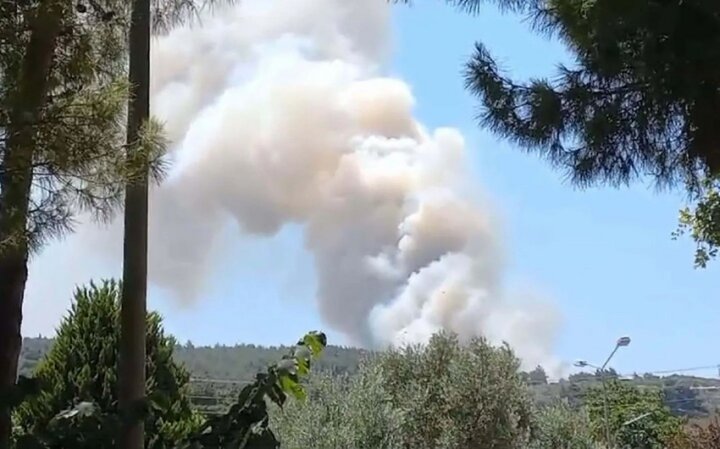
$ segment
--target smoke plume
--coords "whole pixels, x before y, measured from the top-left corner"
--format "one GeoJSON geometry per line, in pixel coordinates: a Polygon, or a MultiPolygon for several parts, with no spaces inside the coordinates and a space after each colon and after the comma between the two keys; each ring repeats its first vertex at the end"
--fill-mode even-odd
{"type": "MultiPolygon", "coordinates": [[[[382,76],[381,68],[388,50],[390,9],[384,0],[349,1],[345,0],[244,0],[241,4],[204,17],[201,24],[179,29],[153,42],[152,111],[164,121],[173,144],[173,170],[164,184],[151,193],[150,280],[185,302],[200,299],[215,259],[223,247],[219,234],[233,221],[244,235],[272,236],[288,224],[301,224],[306,247],[313,255],[317,280],[316,306],[324,322],[356,344],[379,345],[421,342],[440,329],[450,329],[465,337],[480,335],[512,344],[528,366],[550,363],[556,318],[549,308],[506,295],[502,282],[503,260],[490,210],[472,195],[472,183],[464,168],[468,164],[463,136],[455,129],[427,130],[412,117],[414,98],[404,81],[382,76]]],[[[119,223],[105,233],[119,241],[119,223]]],[[[108,249],[93,239],[94,248],[108,249]]]]}

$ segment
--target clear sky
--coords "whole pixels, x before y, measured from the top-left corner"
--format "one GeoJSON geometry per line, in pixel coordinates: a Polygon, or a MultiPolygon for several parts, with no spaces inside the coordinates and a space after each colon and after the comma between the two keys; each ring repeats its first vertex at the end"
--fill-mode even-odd
{"type": "MultiPolygon", "coordinates": [[[[474,174],[502,218],[504,242],[510,259],[506,285],[540,292],[560,310],[564,318],[555,352],[566,362],[581,358],[600,364],[620,335],[631,335],[633,343],[618,354],[614,364],[619,372],[641,372],[720,364],[720,356],[712,348],[720,336],[720,262],[703,271],[692,268],[693,246],[688,240],[672,241],[671,236],[683,198],[673,193],[656,193],[641,184],[620,191],[602,187],[579,192],[563,181],[561,175],[533,156],[525,154],[475,126],[475,102],[464,89],[461,72],[476,40],[482,40],[517,79],[552,74],[555,63],[567,57],[560,45],[532,34],[518,17],[501,15],[489,7],[478,17],[467,17],[436,2],[418,2],[413,8],[397,7],[393,18],[394,50],[390,72],[410,84],[417,101],[416,115],[427,127],[454,126],[465,134],[472,157],[474,174]]],[[[200,344],[251,342],[261,344],[289,343],[309,329],[324,329],[313,306],[315,285],[312,261],[302,245],[298,229],[289,227],[273,240],[249,238],[235,244],[234,256],[212,275],[217,281],[205,300],[194,306],[179,308],[158,291],[151,291],[150,304],[165,315],[167,329],[181,339],[200,344]]],[[[343,343],[342,337],[330,332],[331,343],[343,343]]],[[[716,369],[698,373],[717,376],[716,369]]]]}

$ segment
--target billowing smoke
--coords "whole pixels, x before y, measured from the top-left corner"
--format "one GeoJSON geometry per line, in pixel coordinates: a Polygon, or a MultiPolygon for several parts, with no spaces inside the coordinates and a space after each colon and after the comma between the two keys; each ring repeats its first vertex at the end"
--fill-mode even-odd
{"type": "MultiPolygon", "coordinates": [[[[150,266],[152,283],[173,292],[182,301],[201,299],[208,275],[223,245],[218,240],[229,223],[238,223],[241,234],[272,236],[288,223],[303,225],[305,244],[313,256],[318,285],[317,306],[324,321],[356,344],[379,345],[423,341],[439,329],[451,329],[465,337],[480,335],[512,344],[528,366],[540,363],[552,365],[551,349],[556,322],[551,309],[506,296],[501,285],[503,260],[489,209],[476,199],[464,167],[468,164],[463,137],[454,129],[427,130],[411,116],[414,100],[409,87],[403,81],[379,75],[388,47],[389,8],[384,0],[244,0],[240,5],[204,18],[201,26],[182,28],[153,42],[153,112],[165,121],[172,141],[174,166],[168,180],[152,194],[150,266]]],[[[117,228],[108,232],[118,238],[117,228]]]]}

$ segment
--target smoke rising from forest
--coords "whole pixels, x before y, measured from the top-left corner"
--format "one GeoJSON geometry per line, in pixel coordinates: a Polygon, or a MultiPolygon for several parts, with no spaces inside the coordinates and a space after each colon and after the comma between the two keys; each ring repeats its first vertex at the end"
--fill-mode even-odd
{"type": "MultiPolygon", "coordinates": [[[[294,0],[291,7],[281,0],[245,0],[238,6],[218,11],[199,25],[179,29],[153,42],[153,112],[163,120],[173,145],[171,176],[151,195],[150,280],[187,303],[201,298],[217,255],[225,248],[220,236],[230,222],[239,225],[240,235],[273,236],[287,224],[302,225],[305,246],[313,256],[317,281],[316,304],[323,321],[358,345],[382,345],[424,341],[438,329],[450,329],[465,337],[485,335],[495,342],[508,341],[529,367],[541,363],[553,369],[552,347],[557,323],[553,309],[508,295],[502,284],[504,261],[491,210],[478,199],[465,168],[468,164],[464,137],[455,129],[427,130],[412,117],[414,100],[409,86],[400,80],[382,76],[381,68],[389,49],[389,8],[384,1],[294,0]]],[[[81,240],[101,252],[105,235],[119,238],[118,223],[112,229],[81,240]]]]}

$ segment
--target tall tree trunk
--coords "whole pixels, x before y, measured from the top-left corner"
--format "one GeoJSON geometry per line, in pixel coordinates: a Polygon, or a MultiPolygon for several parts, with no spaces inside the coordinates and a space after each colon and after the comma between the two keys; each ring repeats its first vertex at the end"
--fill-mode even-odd
{"type": "Polygon", "coordinates": [[[699,93],[692,105],[691,116],[696,127],[692,132],[690,153],[702,161],[706,166],[711,177],[720,176],[720,114],[720,88],[717,83],[709,82],[698,87],[699,93]]]}
{"type": "MultiPolygon", "coordinates": [[[[121,334],[119,364],[119,406],[126,418],[120,437],[121,449],[141,449],[144,445],[144,428],[142,420],[137,419],[137,406],[145,397],[146,319],[148,220],[148,192],[147,159],[140,160],[132,154],[128,154],[128,163],[133,171],[138,169],[136,164],[140,163],[142,175],[129,181],[126,188],[124,230],[124,248],[123,285],[121,303],[121,334]]],[[[129,80],[131,87],[129,103],[127,134],[128,151],[133,151],[133,144],[138,141],[140,130],[149,117],[150,33],[150,0],[133,0],[129,44],[129,80]]]]}
{"type": "MultiPolygon", "coordinates": [[[[21,334],[22,310],[28,271],[28,223],[30,196],[33,174],[33,157],[35,141],[35,124],[40,117],[48,92],[48,82],[65,2],[47,1],[42,3],[31,26],[31,35],[25,52],[20,75],[12,103],[4,157],[0,166],[0,392],[8,391],[15,385],[22,340],[21,334]]],[[[11,434],[10,411],[6,405],[0,404],[0,449],[8,448],[11,434]]]]}

